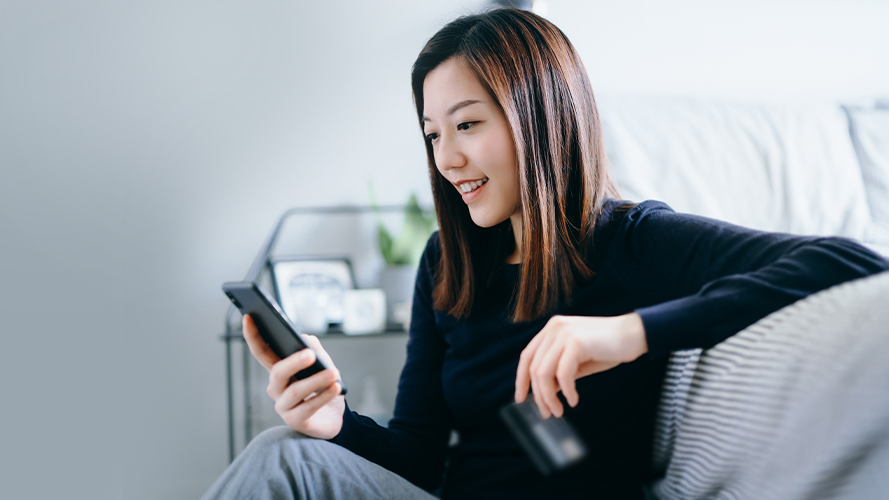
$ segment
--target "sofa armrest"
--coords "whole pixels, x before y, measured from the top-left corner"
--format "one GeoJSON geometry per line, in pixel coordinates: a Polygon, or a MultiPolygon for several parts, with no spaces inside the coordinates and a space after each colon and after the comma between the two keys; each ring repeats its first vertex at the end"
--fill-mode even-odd
{"type": "Polygon", "coordinates": [[[685,351],[672,355],[658,419],[654,454],[655,464],[665,475],[652,488],[661,499],[732,498],[808,498],[814,491],[825,493],[824,498],[874,498],[889,489],[889,381],[889,272],[838,285],[775,312],[706,352],[685,351]]]}

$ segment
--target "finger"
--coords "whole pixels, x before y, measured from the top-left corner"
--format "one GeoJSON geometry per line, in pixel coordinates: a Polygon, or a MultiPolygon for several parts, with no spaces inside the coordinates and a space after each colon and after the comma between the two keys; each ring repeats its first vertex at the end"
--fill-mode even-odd
{"type": "Polygon", "coordinates": [[[242,319],[242,329],[243,335],[250,351],[254,357],[262,366],[268,370],[276,363],[281,360],[271,349],[265,341],[259,334],[258,330],[252,318],[248,315],[244,315],[242,319]]]}
{"type": "Polygon", "coordinates": [[[318,357],[320,359],[325,363],[327,367],[336,371],[339,378],[339,370],[335,366],[331,358],[322,345],[317,336],[313,335],[303,335],[303,336],[311,347],[315,350],[318,357]]]}
{"type": "Polygon", "coordinates": [[[284,413],[308,401],[312,394],[319,393],[336,384],[336,374],[330,370],[324,370],[304,379],[296,381],[285,390],[275,402],[275,409],[279,414],[284,413]]]}
{"type": "Polygon", "coordinates": [[[577,378],[580,378],[589,375],[606,371],[616,367],[621,364],[621,362],[615,361],[587,361],[589,362],[582,363],[577,370],[579,374],[577,378]]]}
{"type": "Polygon", "coordinates": [[[544,336],[539,332],[529,343],[521,353],[517,370],[515,388],[515,400],[518,404],[524,401],[530,389],[530,365],[533,360],[538,345],[544,336]]]}
{"type": "Polygon", "coordinates": [[[278,397],[285,391],[288,386],[293,375],[310,366],[315,362],[316,357],[314,352],[310,349],[302,349],[275,364],[270,371],[268,392],[270,397],[277,401],[278,397]]]}
{"type": "Polygon", "coordinates": [[[560,339],[551,343],[547,347],[547,349],[540,358],[537,368],[533,371],[534,377],[538,379],[538,389],[539,395],[547,407],[548,412],[557,417],[562,415],[564,408],[557,396],[559,389],[556,384],[556,369],[560,358],[563,354],[564,340],[560,339]]]}
{"type": "Polygon", "coordinates": [[[523,350],[520,356],[519,363],[517,368],[514,398],[517,404],[524,401],[530,389],[530,382],[529,365],[533,355],[533,351],[531,351],[527,349],[523,350]]]}
{"type": "Polygon", "coordinates": [[[571,407],[576,407],[579,401],[579,395],[576,389],[576,382],[578,367],[576,347],[567,344],[556,368],[556,378],[560,388],[566,400],[571,407]]]}
{"type": "Polygon", "coordinates": [[[286,420],[292,419],[300,422],[304,422],[313,416],[317,411],[336,397],[340,393],[341,389],[338,383],[334,383],[318,394],[314,397],[302,403],[285,413],[291,413],[286,420]]]}
{"type": "Polygon", "coordinates": [[[541,375],[541,364],[554,340],[554,335],[546,335],[538,347],[529,369],[531,379],[532,393],[543,418],[548,418],[551,412],[546,400],[545,393],[550,390],[554,392],[554,389],[548,389],[545,383],[541,383],[545,380],[541,375]]]}

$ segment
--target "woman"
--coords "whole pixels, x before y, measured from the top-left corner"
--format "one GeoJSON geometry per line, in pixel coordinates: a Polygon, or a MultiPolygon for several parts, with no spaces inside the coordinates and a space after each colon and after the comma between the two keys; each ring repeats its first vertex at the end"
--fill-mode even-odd
{"type": "MultiPolygon", "coordinates": [[[[701,217],[677,214],[660,202],[622,203],[609,175],[596,106],[585,69],[566,36],[548,21],[524,11],[505,9],[457,19],[438,32],[421,51],[411,75],[419,122],[424,134],[440,231],[430,237],[417,277],[407,358],[400,380],[394,416],[387,429],[349,410],[330,370],[287,386],[291,376],[314,361],[305,351],[279,361],[263,343],[249,317],[244,317],[244,334],[254,356],[271,372],[268,392],[288,428],[273,429],[256,438],[216,484],[205,498],[425,498],[438,489],[445,498],[643,498],[643,485],[651,479],[650,456],[655,411],[669,352],[690,347],[710,347],[775,310],[818,290],[889,268],[889,263],[851,241],[760,232],[701,217]],[[582,435],[591,454],[584,462],[548,478],[539,475],[499,418],[500,407],[527,398],[530,391],[543,416],[564,416],[582,435]],[[452,430],[457,430],[458,442],[448,446],[452,430]]],[[[328,357],[315,338],[310,339],[321,356],[328,357]]]]}

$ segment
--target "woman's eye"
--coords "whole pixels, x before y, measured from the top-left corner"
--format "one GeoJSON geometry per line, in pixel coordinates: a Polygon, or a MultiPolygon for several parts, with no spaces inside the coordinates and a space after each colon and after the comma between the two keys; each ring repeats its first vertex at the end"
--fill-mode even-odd
{"type": "Polygon", "coordinates": [[[426,139],[430,142],[434,142],[435,139],[437,139],[438,135],[437,133],[431,133],[426,135],[426,139]]]}
{"type": "Polygon", "coordinates": [[[467,130],[473,125],[478,122],[464,122],[459,124],[458,123],[457,129],[460,130],[467,130]]]}

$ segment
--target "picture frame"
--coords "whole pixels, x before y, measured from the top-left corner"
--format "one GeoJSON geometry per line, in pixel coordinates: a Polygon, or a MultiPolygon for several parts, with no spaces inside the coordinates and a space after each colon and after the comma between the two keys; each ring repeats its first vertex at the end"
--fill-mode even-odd
{"type": "Polygon", "coordinates": [[[269,264],[275,294],[285,314],[302,332],[312,334],[326,334],[332,325],[335,329],[342,325],[344,317],[343,296],[345,291],[354,289],[356,285],[352,266],[350,260],[344,257],[288,256],[270,258],[269,264]]]}

